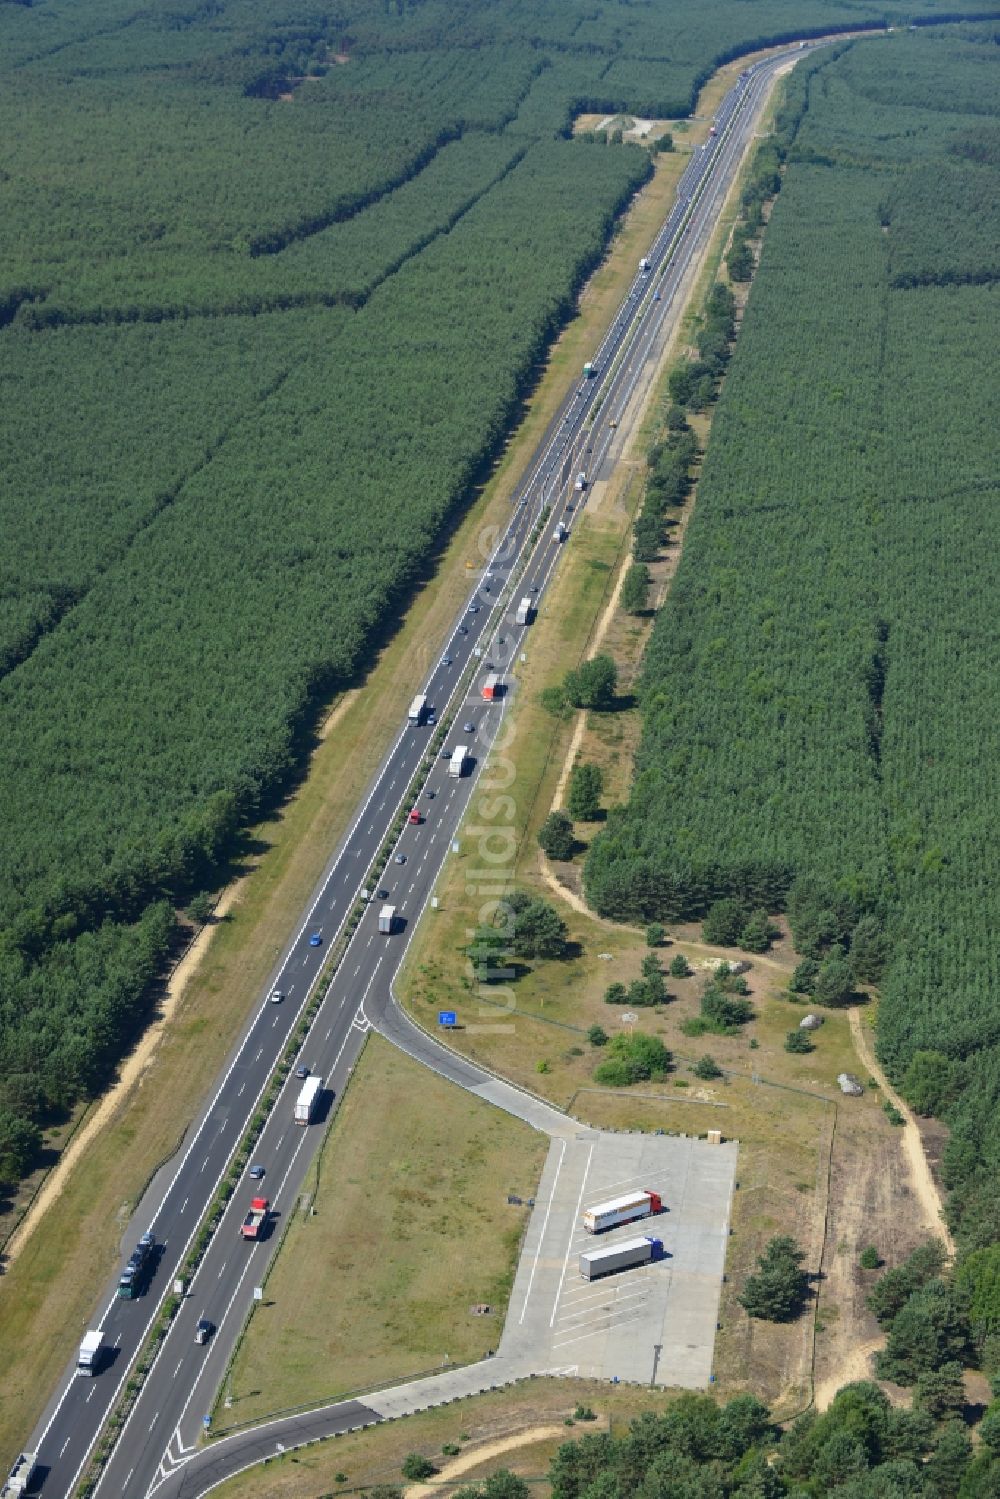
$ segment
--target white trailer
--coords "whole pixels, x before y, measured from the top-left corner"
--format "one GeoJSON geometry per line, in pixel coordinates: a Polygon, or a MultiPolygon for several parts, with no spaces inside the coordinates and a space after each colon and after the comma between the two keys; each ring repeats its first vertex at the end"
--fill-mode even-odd
{"type": "Polygon", "coordinates": [[[600,1250],[581,1252],[579,1259],[579,1269],[582,1277],[589,1281],[614,1272],[647,1263],[660,1258],[662,1253],[662,1242],[656,1238],[642,1237],[600,1250]]]}
{"type": "Polygon", "coordinates": [[[420,725],[423,721],[427,711],[427,699],[425,695],[417,695],[413,699],[410,705],[408,713],[408,720],[411,724],[420,725]]]}
{"type": "Polygon", "coordinates": [[[91,1330],[86,1333],[81,1341],[77,1367],[79,1373],[89,1376],[96,1374],[100,1365],[103,1352],[103,1336],[100,1330],[91,1330]]]}
{"type": "Polygon", "coordinates": [[[589,1233],[599,1233],[614,1227],[658,1213],[663,1209],[660,1194],[645,1189],[629,1193],[587,1209],[583,1212],[583,1226],[589,1233]]]}
{"type": "Polygon", "coordinates": [[[586,471],[582,471],[577,474],[574,486],[576,491],[581,492],[586,489],[588,480],[586,471]]]}
{"type": "Polygon", "coordinates": [[[323,1090],[323,1078],[314,1075],[304,1082],[295,1104],[294,1113],[294,1119],[297,1124],[304,1125],[309,1125],[312,1121],[323,1090]]]}
{"type": "Polygon", "coordinates": [[[463,776],[468,758],[468,748],[464,745],[459,745],[454,748],[449,762],[448,771],[449,776],[459,778],[463,776]]]}
{"type": "Polygon", "coordinates": [[[378,930],[380,934],[389,935],[393,933],[395,925],[396,909],[393,905],[386,904],[381,907],[378,918],[378,930]]]}
{"type": "Polygon", "coordinates": [[[641,274],[648,274],[651,269],[651,263],[649,257],[641,257],[639,264],[639,269],[641,274]]]}
{"type": "Polygon", "coordinates": [[[0,1493],[6,1499],[6,1496],[22,1495],[27,1492],[32,1483],[36,1468],[36,1453],[22,1453],[18,1457],[0,1493]]]}
{"type": "Polygon", "coordinates": [[[515,616],[515,621],[517,625],[525,626],[531,623],[534,611],[532,600],[529,596],[521,599],[517,608],[515,616]]]}

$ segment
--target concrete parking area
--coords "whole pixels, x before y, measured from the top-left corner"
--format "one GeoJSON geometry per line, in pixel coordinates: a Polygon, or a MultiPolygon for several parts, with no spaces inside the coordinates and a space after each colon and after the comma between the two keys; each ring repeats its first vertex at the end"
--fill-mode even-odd
{"type": "Polygon", "coordinates": [[[737,1158],[736,1143],[713,1145],[691,1138],[581,1131],[572,1138],[552,1141],[524,1244],[499,1352],[503,1360],[534,1371],[697,1388],[709,1384],[737,1158]],[[588,1283],[580,1276],[578,1262],[581,1250],[608,1247],[647,1233],[663,1241],[663,1259],[588,1283]],[[595,1237],[582,1228],[584,1208],[644,1187],[661,1194],[664,1211],[655,1217],[627,1224],[595,1237]]]}

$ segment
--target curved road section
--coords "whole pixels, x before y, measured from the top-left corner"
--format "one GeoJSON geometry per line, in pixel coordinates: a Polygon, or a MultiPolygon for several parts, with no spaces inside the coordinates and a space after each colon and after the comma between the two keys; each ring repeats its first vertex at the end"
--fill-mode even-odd
{"type": "MultiPolygon", "coordinates": [[[[373,903],[356,929],[302,1049],[302,1060],[325,1082],[320,1122],[336,1104],[372,1025],[427,1066],[552,1135],[576,1132],[575,1124],[552,1108],[473,1066],[413,1026],[394,1005],[392,985],[419,916],[427,903],[505,711],[524,628],[514,620],[518,598],[530,596],[537,607],[573,530],[576,473],[598,476],[618,439],[618,419],[642,381],[650,378],[673,297],[694,256],[706,243],[751,137],[774,75],[800,48],[765,60],[743,73],[715,116],[716,134],[691,157],[671,210],[593,359],[593,373],[573,387],[547,430],[514,498],[510,522],[442,646],[442,653],[421,689],[438,721],[454,720],[445,755],[459,742],[470,750],[465,774],[452,775],[446,757],[435,760],[418,796],[422,822],[404,827],[373,903]],[[398,909],[394,934],[379,933],[377,913],[384,900],[398,909]],[[481,690],[487,672],[500,673],[507,692],[487,702],[481,690]]],[[[190,1129],[178,1156],[156,1178],[132,1219],[126,1249],[148,1229],[161,1247],[150,1291],[134,1301],[116,1299],[118,1271],[106,1287],[90,1326],[101,1329],[108,1356],[99,1378],[81,1376],[71,1364],[28,1446],[38,1454],[38,1493],[70,1495],[275,1066],[317,983],[326,949],[338,939],[405,797],[427,756],[432,728],[406,722],[368,788],[353,824],[334,852],[209,1101],[190,1129]]],[[[295,1127],[294,1104],[300,1084],[292,1072],[265,1127],[254,1156],[267,1170],[264,1182],[245,1181],[238,1187],[180,1308],[98,1485],[99,1495],[145,1495],[158,1490],[196,1494],[264,1452],[258,1432],[245,1433],[201,1450],[196,1444],[286,1216],[295,1211],[301,1185],[323,1130],[295,1127]],[[244,1242],[239,1231],[252,1195],[267,1194],[276,1220],[269,1239],[244,1242]],[[204,1317],[216,1327],[208,1344],[195,1343],[196,1325],[204,1317]]],[[[371,1407],[347,1403],[267,1428],[292,1445],[380,1416],[371,1407]]]]}

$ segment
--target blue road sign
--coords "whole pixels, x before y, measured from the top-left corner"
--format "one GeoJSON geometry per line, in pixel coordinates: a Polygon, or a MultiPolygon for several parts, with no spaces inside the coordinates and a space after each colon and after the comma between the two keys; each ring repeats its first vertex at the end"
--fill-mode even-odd
{"type": "Polygon", "coordinates": [[[440,1011],[438,1017],[439,1026],[443,1027],[454,1028],[457,1024],[457,1012],[451,1011],[440,1011]]]}

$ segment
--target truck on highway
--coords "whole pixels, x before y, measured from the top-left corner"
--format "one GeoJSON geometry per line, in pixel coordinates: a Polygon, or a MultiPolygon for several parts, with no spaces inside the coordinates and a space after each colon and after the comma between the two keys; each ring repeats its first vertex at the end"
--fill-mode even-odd
{"type": "Polygon", "coordinates": [[[323,1081],[321,1077],[313,1076],[304,1082],[297,1098],[294,1109],[294,1119],[296,1123],[304,1126],[311,1124],[323,1090],[323,1081]]]}
{"type": "Polygon", "coordinates": [[[448,775],[455,778],[461,778],[465,772],[468,756],[467,745],[457,745],[452,752],[448,768],[448,775]]]}
{"type": "Polygon", "coordinates": [[[100,1330],[92,1330],[85,1333],[80,1345],[77,1368],[78,1372],[83,1375],[92,1376],[98,1372],[103,1358],[104,1347],[103,1342],[103,1335],[100,1330]]]}
{"type": "Polygon", "coordinates": [[[639,272],[644,275],[649,273],[651,269],[651,260],[647,257],[641,257],[639,264],[639,272]]]}
{"type": "Polygon", "coordinates": [[[620,1196],[585,1210],[583,1214],[583,1226],[589,1233],[600,1233],[612,1228],[662,1212],[662,1201],[660,1195],[652,1191],[644,1189],[620,1196]]]}
{"type": "Polygon", "coordinates": [[[487,701],[498,701],[503,693],[503,685],[497,673],[489,673],[482,687],[482,698],[487,701]]]}
{"type": "Polygon", "coordinates": [[[396,907],[390,904],[386,904],[381,907],[378,918],[378,933],[385,935],[390,935],[394,932],[396,913],[396,907]]]}
{"type": "Polygon", "coordinates": [[[413,699],[410,705],[408,713],[408,720],[411,724],[420,725],[423,721],[427,711],[427,699],[425,695],[417,695],[413,699]]]}
{"type": "Polygon", "coordinates": [[[556,542],[560,543],[564,541],[568,535],[568,531],[564,522],[560,521],[556,525],[554,534],[556,542]]]}
{"type": "Polygon", "coordinates": [[[141,1295],[146,1287],[153,1265],[156,1247],[156,1242],[152,1232],[147,1232],[141,1236],[120,1276],[116,1295],[122,1299],[134,1299],[141,1295]]]}
{"type": "Polygon", "coordinates": [[[246,1215],[241,1226],[241,1236],[248,1240],[257,1240],[263,1238],[270,1218],[270,1210],[269,1199],[257,1196],[252,1199],[250,1209],[246,1215]]]}
{"type": "Polygon", "coordinates": [[[23,1453],[18,1456],[0,1493],[4,1499],[8,1496],[18,1496],[27,1493],[32,1483],[36,1469],[36,1455],[32,1453],[23,1453]]]}
{"type": "Polygon", "coordinates": [[[594,362],[588,362],[584,364],[583,371],[583,377],[586,381],[592,378],[596,375],[596,367],[594,362]]]}
{"type": "Polygon", "coordinates": [[[582,471],[577,474],[574,486],[576,491],[581,492],[586,489],[588,480],[586,471],[582,471]]]}
{"type": "Polygon", "coordinates": [[[654,1261],[662,1257],[662,1241],[651,1237],[642,1237],[600,1250],[582,1252],[579,1257],[579,1273],[585,1280],[590,1281],[618,1271],[654,1261]]]}
{"type": "Polygon", "coordinates": [[[515,621],[517,625],[525,626],[530,624],[533,617],[534,611],[532,600],[529,596],[521,599],[518,605],[515,616],[515,621]]]}

